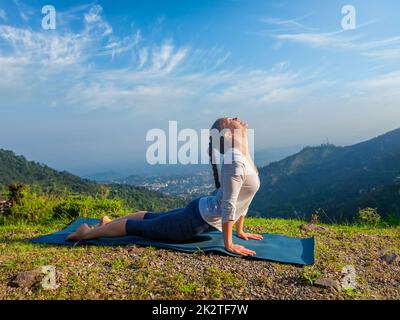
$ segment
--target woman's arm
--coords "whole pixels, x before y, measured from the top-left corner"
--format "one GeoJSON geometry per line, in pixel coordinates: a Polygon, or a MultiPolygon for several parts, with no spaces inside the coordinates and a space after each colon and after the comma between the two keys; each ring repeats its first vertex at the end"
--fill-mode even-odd
{"type": "Polygon", "coordinates": [[[233,221],[229,221],[222,225],[223,230],[224,242],[226,250],[230,251],[231,252],[245,256],[251,255],[255,255],[256,253],[255,251],[251,250],[248,249],[243,246],[239,245],[233,243],[232,238],[232,231],[234,223],[233,221]]]}

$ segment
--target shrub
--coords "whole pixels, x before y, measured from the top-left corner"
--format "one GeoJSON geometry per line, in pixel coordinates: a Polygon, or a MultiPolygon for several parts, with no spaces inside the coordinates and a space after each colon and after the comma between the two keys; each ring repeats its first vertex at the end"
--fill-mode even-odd
{"type": "Polygon", "coordinates": [[[18,183],[14,184],[10,184],[8,187],[9,199],[13,204],[18,203],[29,193],[29,190],[27,186],[21,183],[18,183]]]}
{"type": "Polygon", "coordinates": [[[360,223],[364,225],[374,226],[378,225],[381,221],[381,218],[379,214],[375,208],[362,208],[364,209],[360,209],[358,213],[358,219],[360,223]]]}
{"type": "Polygon", "coordinates": [[[17,202],[14,202],[7,215],[3,216],[3,222],[42,222],[52,217],[53,211],[54,206],[58,203],[59,200],[53,197],[44,195],[37,195],[36,193],[32,193],[24,189],[24,192],[19,194],[17,202]]]}
{"type": "Polygon", "coordinates": [[[12,205],[5,214],[0,215],[0,223],[45,223],[52,219],[73,219],[79,217],[92,217],[96,218],[107,215],[114,217],[125,215],[127,210],[124,207],[122,200],[118,199],[109,199],[102,196],[98,197],[81,195],[67,195],[62,197],[53,195],[41,194],[34,192],[28,187],[20,185],[13,185],[10,189],[10,198],[12,205]]]}
{"type": "Polygon", "coordinates": [[[90,217],[101,217],[105,215],[109,215],[113,217],[118,217],[125,213],[125,209],[121,200],[119,199],[110,199],[97,197],[77,195],[72,195],[62,200],[58,205],[54,207],[54,211],[53,218],[65,218],[90,217]]]}

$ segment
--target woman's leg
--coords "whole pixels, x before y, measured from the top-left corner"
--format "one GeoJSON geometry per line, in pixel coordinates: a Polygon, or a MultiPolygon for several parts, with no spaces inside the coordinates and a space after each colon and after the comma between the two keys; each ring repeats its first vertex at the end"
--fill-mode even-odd
{"type": "Polygon", "coordinates": [[[176,213],[167,215],[171,218],[163,219],[160,218],[168,216],[160,213],[160,217],[147,220],[141,219],[137,215],[133,215],[133,218],[129,219],[125,217],[114,220],[104,225],[99,225],[93,228],[91,228],[86,224],[81,225],[75,232],[69,235],[66,239],[72,241],[79,241],[88,240],[101,237],[111,237],[126,236],[127,222],[129,220],[129,234],[142,236],[148,238],[168,238],[173,224],[178,223],[176,213]],[[135,231],[131,230],[135,229],[135,231]]]}
{"type": "MultiPolygon", "coordinates": [[[[102,237],[115,237],[129,235],[133,235],[156,240],[178,241],[185,240],[192,238],[206,229],[208,225],[201,217],[197,207],[195,211],[192,204],[184,208],[176,209],[171,212],[166,212],[150,219],[134,219],[120,218],[109,223],[92,229],[86,224],[81,225],[76,231],[67,237],[67,240],[77,241],[78,240],[87,240],[102,237]]],[[[196,207],[199,205],[196,202],[196,207]]]]}
{"type": "Polygon", "coordinates": [[[138,211],[129,215],[112,220],[106,216],[102,218],[100,224],[98,225],[102,225],[110,223],[119,221],[125,219],[129,219],[140,220],[144,219],[144,217],[147,212],[148,211],[138,211]]]}
{"type": "Polygon", "coordinates": [[[139,211],[127,216],[111,220],[103,224],[102,221],[106,221],[105,217],[102,218],[100,223],[92,227],[91,227],[86,224],[81,225],[75,232],[69,235],[66,239],[71,241],[75,240],[87,240],[100,237],[108,237],[125,236],[126,234],[125,227],[121,230],[121,225],[125,226],[127,220],[138,221],[146,219],[153,219],[158,218],[164,215],[175,213],[184,209],[175,209],[170,211],[157,213],[145,211],[139,211]],[[116,224],[116,226],[112,225],[116,224]],[[104,227],[109,226],[106,228],[104,227]]]}
{"type": "Polygon", "coordinates": [[[95,228],[91,228],[86,224],[81,225],[75,232],[67,236],[66,240],[71,241],[79,241],[88,240],[101,237],[111,237],[126,236],[126,227],[125,229],[127,219],[120,219],[114,222],[99,226],[95,228]]]}
{"type": "Polygon", "coordinates": [[[149,211],[139,211],[124,217],[119,218],[112,220],[107,216],[105,216],[101,219],[100,223],[94,226],[94,227],[98,227],[98,226],[107,224],[109,223],[118,221],[122,219],[131,219],[135,220],[152,219],[157,218],[163,215],[173,213],[183,209],[184,208],[177,208],[179,209],[174,209],[169,211],[163,212],[157,212],[157,213],[149,211]]]}
{"type": "Polygon", "coordinates": [[[146,214],[146,219],[138,221],[139,220],[127,220],[126,225],[126,232],[128,235],[132,235],[164,241],[180,241],[189,240],[205,230],[209,226],[202,218],[198,210],[198,202],[192,202],[187,207],[178,209],[160,214],[154,214],[159,216],[155,218],[148,219],[146,214]]]}

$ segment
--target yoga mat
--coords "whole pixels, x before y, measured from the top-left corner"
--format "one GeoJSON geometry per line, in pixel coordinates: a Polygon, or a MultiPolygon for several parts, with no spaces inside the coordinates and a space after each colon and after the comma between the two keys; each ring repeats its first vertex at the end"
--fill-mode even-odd
{"type": "MultiPolygon", "coordinates": [[[[197,251],[210,252],[218,252],[232,256],[239,256],[225,250],[222,234],[218,231],[205,232],[190,241],[184,242],[161,242],[135,236],[113,237],[107,237],[78,242],[66,241],[65,238],[68,234],[76,230],[81,224],[86,223],[91,226],[98,223],[99,219],[79,218],[63,230],[50,234],[38,237],[31,240],[34,243],[54,244],[63,245],[80,245],[84,244],[101,245],[126,245],[133,244],[145,246],[150,246],[192,253],[197,251]]],[[[263,234],[263,240],[243,240],[234,235],[234,243],[242,245],[249,249],[256,251],[256,255],[248,258],[255,259],[261,259],[293,264],[304,265],[310,265],[314,263],[314,237],[308,238],[296,238],[272,234],[263,234]]]]}

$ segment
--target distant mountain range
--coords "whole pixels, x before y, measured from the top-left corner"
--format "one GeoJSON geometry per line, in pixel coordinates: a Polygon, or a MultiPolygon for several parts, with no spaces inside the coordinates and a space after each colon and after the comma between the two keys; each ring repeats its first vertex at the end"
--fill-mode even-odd
{"type": "MultiPolygon", "coordinates": [[[[79,175],[83,178],[100,182],[110,182],[134,184],[137,185],[151,183],[149,180],[153,181],[157,179],[166,180],[179,177],[186,179],[192,176],[193,174],[200,175],[204,172],[210,170],[209,164],[190,164],[186,165],[176,164],[152,165],[145,163],[138,164],[127,173],[125,168],[122,172],[115,170],[107,170],[81,175],[79,175]]],[[[263,166],[267,165],[273,161],[277,161],[300,151],[304,147],[301,145],[295,145],[293,146],[268,148],[256,150],[254,156],[255,162],[257,166],[263,166]]]]}
{"type": "Polygon", "coordinates": [[[280,161],[274,162],[260,169],[261,186],[251,205],[252,210],[264,216],[295,217],[306,217],[319,208],[325,211],[324,219],[335,221],[352,220],[359,208],[370,206],[376,207],[383,216],[393,214],[400,216],[400,128],[367,141],[350,146],[342,147],[327,144],[315,147],[307,147],[299,152],[280,161]]]}
{"type": "MultiPolygon", "coordinates": [[[[169,195],[193,198],[212,193],[215,187],[213,178],[211,174],[211,169],[209,164],[205,164],[181,165],[177,164],[175,165],[147,165],[147,170],[144,166],[140,167],[142,171],[126,176],[120,173],[113,171],[107,171],[83,176],[83,178],[94,180],[101,183],[119,183],[137,186],[142,186],[152,190],[159,191],[169,195]]],[[[287,147],[262,149],[255,152],[255,161],[257,165],[266,165],[273,161],[281,160],[285,157],[301,150],[303,146],[297,145],[287,147]]]]}
{"type": "Polygon", "coordinates": [[[128,207],[137,208],[144,210],[164,210],[177,207],[182,206],[186,203],[185,199],[172,197],[159,192],[151,191],[143,187],[137,187],[129,185],[112,183],[108,184],[100,184],[96,182],[81,178],[65,171],[61,172],[55,170],[43,164],[32,161],[28,161],[25,157],[16,155],[11,151],[0,149],[0,193],[6,191],[9,184],[16,183],[23,183],[29,185],[33,185],[42,192],[60,194],[66,191],[74,193],[96,195],[107,193],[110,198],[122,198],[128,207]]]}

